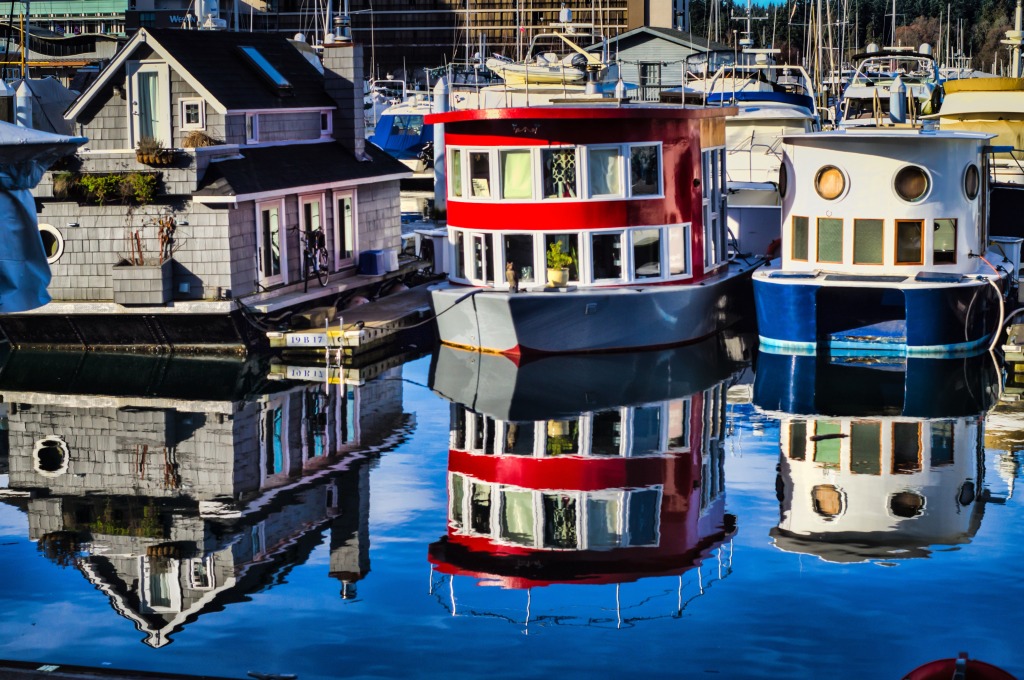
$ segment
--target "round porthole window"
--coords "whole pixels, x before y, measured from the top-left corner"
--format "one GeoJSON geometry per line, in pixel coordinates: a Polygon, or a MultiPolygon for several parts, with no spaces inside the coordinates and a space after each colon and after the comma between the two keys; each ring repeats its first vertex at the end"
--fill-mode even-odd
{"type": "Polygon", "coordinates": [[[64,239],[58,230],[50,224],[40,223],[38,226],[41,238],[48,263],[53,264],[60,258],[63,253],[64,247],[64,239]]]}
{"type": "Polygon", "coordinates": [[[842,514],[843,508],[843,502],[842,495],[838,488],[832,485],[818,485],[813,488],[811,493],[813,506],[815,512],[827,520],[830,520],[842,514]]]}
{"type": "Polygon", "coordinates": [[[815,188],[818,194],[823,198],[827,200],[833,200],[842,195],[846,187],[846,178],[840,169],[834,166],[829,165],[821,168],[815,176],[815,188]]]}
{"type": "Polygon", "coordinates": [[[974,200],[978,195],[980,187],[980,175],[978,167],[972,163],[966,170],[964,180],[964,186],[965,192],[969,200],[974,200]]]}
{"type": "Polygon", "coordinates": [[[784,162],[780,165],[778,185],[780,197],[785,199],[788,189],[788,171],[786,163],[784,162]]]}
{"type": "Polygon", "coordinates": [[[33,456],[35,470],[45,477],[56,477],[67,472],[69,458],[69,450],[62,436],[52,435],[36,441],[33,456]]]}
{"type": "Polygon", "coordinates": [[[890,509],[894,516],[902,518],[912,518],[920,515],[923,511],[925,502],[923,497],[915,492],[905,491],[894,494],[890,498],[890,509]]]}
{"type": "Polygon", "coordinates": [[[908,202],[916,202],[922,200],[928,193],[930,186],[930,180],[926,171],[918,166],[905,166],[897,172],[894,182],[894,188],[899,197],[908,202]]]}

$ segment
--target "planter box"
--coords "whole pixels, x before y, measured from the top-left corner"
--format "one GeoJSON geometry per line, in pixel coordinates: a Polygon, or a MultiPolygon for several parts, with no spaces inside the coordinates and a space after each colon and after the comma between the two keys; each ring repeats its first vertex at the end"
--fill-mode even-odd
{"type": "Polygon", "coordinates": [[[172,296],[172,260],[168,259],[160,265],[132,265],[124,262],[113,267],[113,301],[123,305],[163,305],[170,301],[172,296]]]}

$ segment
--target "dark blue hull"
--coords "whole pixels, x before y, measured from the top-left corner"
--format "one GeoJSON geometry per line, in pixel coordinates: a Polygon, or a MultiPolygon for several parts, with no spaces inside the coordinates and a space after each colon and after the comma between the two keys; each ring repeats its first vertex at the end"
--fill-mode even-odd
{"type": "MultiPolygon", "coordinates": [[[[760,340],[764,349],[794,352],[812,352],[824,348],[836,353],[844,351],[936,356],[960,354],[985,346],[998,326],[1001,299],[986,279],[972,279],[945,285],[895,285],[905,277],[893,277],[894,285],[857,285],[853,277],[826,276],[827,284],[811,274],[807,277],[778,275],[774,278],[754,278],[754,294],[760,340]]],[[[873,283],[878,284],[883,277],[875,277],[873,283]]]]}

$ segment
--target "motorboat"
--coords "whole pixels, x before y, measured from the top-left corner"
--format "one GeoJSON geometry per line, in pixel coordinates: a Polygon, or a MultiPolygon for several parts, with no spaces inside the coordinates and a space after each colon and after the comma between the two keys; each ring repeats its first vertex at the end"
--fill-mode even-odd
{"type": "Polygon", "coordinates": [[[938,67],[929,44],[922,44],[919,48],[893,47],[881,48],[873,42],[865,52],[852,56],[858,65],[842,94],[838,117],[840,127],[878,126],[911,122],[939,111],[943,93],[938,67]]]}

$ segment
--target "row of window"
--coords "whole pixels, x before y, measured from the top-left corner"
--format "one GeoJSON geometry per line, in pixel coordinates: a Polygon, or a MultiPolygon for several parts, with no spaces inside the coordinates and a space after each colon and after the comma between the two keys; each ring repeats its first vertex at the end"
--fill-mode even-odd
{"type": "Polygon", "coordinates": [[[657,197],[663,195],[661,163],[662,152],[660,143],[644,143],[607,146],[490,149],[450,148],[448,153],[449,191],[452,198],[518,200],[602,198],[657,197]]]}
{"type": "MultiPolygon", "coordinates": [[[[853,219],[852,244],[847,244],[843,218],[816,218],[814,261],[820,263],[841,264],[847,261],[846,248],[852,245],[852,263],[856,265],[886,265],[886,249],[890,251],[891,263],[897,265],[949,265],[957,263],[957,220],[952,218],[937,218],[931,221],[931,229],[925,230],[925,220],[895,220],[892,231],[887,233],[884,219],[853,219]],[[926,249],[930,250],[930,256],[926,259],[926,249]]],[[[810,261],[810,218],[795,215],[792,219],[791,258],[795,261],[810,261]]]]}
{"type": "Polygon", "coordinates": [[[458,229],[450,229],[455,254],[452,278],[487,285],[501,285],[501,276],[508,285],[511,272],[519,286],[530,287],[547,283],[548,256],[554,246],[569,255],[568,281],[582,284],[604,284],[684,278],[691,277],[690,256],[690,224],[655,227],[639,227],[617,230],[586,232],[532,233],[474,232],[458,229]],[[503,272],[496,281],[495,270],[503,272]]]}
{"type": "MultiPolygon", "coordinates": [[[[840,468],[842,447],[848,446],[850,455],[850,472],[877,476],[882,474],[882,423],[869,421],[850,423],[849,430],[845,432],[841,422],[820,420],[811,422],[810,432],[806,421],[792,422],[789,427],[789,458],[793,460],[810,460],[835,469],[840,468]]],[[[922,471],[923,447],[921,422],[894,422],[891,426],[891,474],[908,474],[922,471]]],[[[954,462],[954,422],[935,422],[930,424],[930,468],[951,466],[954,462]]]]}
{"type": "MultiPolygon", "coordinates": [[[[914,165],[908,165],[899,169],[894,176],[892,188],[898,197],[907,202],[914,203],[922,201],[928,196],[931,189],[931,177],[927,169],[914,165]]],[[[816,193],[825,200],[837,200],[847,193],[850,183],[845,171],[835,165],[825,165],[815,173],[814,186],[816,193]]],[[[965,168],[962,180],[964,194],[970,201],[976,199],[980,190],[981,179],[978,167],[972,163],[965,168]]],[[[780,168],[779,186],[781,195],[785,197],[788,190],[788,171],[784,163],[780,168]]]]}
{"type": "MultiPolygon", "coordinates": [[[[336,202],[333,225],[324,216],[325,195],[300,197],[299,223],[293,227],[307,233],[314,232],[330,228],[330,239],[325,240],[331,253],[331,270],[335,271],[353,263],[356,245],[354,196],[350,193],[336,192],[334,198],[336,202]]],[[[294,237],[290,239],[286,237],[285,204],[283,198],[260,203],[256,206],[258,274],[262,287],[295,281],[297,277],[288,271],[288,247],[297,247],[301,253],[302,244],[294,237]]]]}

